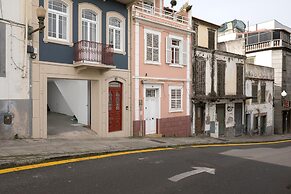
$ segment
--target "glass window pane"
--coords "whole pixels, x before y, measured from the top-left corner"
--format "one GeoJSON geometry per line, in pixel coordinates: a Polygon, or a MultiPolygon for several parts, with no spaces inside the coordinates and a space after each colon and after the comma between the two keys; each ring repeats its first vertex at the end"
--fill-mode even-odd
{"type": "Polygon", "coordinates": [[[56,15],[51,13],[48,13],[48,36],[52,37],[56,37],[56,15]]]}
{"type": "Polygon", "coordinates": [[[148,61],[152,61],[152,55],[153,57],[152,48],[147,48],[147,52],[146,59],[148,61]]]}
{"type": "Polygon", "coordinates": [[[153,35],[153,47],[158,48],[159,46],[159,36],[157,35],[153,35]]]}
{"type": "Polygon", "coordinates": [[[158,62],[159,60],[159,49],[155,49],[154,47],[153,52],[153,61],[158,62]]]}
{"type": "Polygon", "coordinates": [[[97,21],[97,17],[95,13],[90,10],[82,10],[82,18],[89,19],[87,20],[97,21]]]}
{"type": "Polygon", "coordinates": [[[114,26],[120,28],[121,26],[121,22],[118,18],[114,17],[110,17],[109,20],[109,25],[114,26]]]}
{"type": "Polygon", "coordinates": [[[121,36],[120,35],[120,31],[119,30],[115,30],[115,47],[116,49],[120,49],[120,40],[121,42],[120,38],[121,36]]]}
{"type": "Polygon", "coordinates": [[[65,13],[67,13],[67,5],[66,5],[60,1],[52,0],[50,0],[48,3],[48,8],[53,10],[65,13]]]}
{"type": "Polygon", "coordinates": [[[114,32],[113,34],[114,30],[113,29],[109,29],[109,45],[113,45],[113,37],[114,35],[113,36],[114,32]]]}
{"type": "Polygon", "coordinates": [[[82,21],[82,40],[88,40],[88,23],[84,21],[82,21]]]}
{"type": "Polygon", "coordinates": [[[96,24],[92,24],[91,22],[90,27],[90,41],[96,42],[96,24]]]}

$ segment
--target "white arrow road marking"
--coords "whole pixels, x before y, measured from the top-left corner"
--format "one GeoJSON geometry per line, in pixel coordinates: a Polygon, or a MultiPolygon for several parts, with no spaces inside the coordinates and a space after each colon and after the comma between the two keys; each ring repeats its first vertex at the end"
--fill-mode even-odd
{"type": "Polygon", "coordinates": [[[173,182],[177,182],[180,181],[180,180],[188,177],[191,176],[205,172],[210,173],[208,174],[213,174],[214,176],[215,172],[215,169],[211,168],[203,167],[192,167],[193,169],[197,169],[195,170],[194,170],[182,173],[174,176],[170,178],[168,178],[169,180],[173,182]]]}

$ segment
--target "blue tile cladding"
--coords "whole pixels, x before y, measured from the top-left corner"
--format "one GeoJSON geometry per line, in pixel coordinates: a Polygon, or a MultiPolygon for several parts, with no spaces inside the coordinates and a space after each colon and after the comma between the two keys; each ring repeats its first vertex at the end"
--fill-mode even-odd
{"type": "MultiPolygon", "coordinates": [[[[73,0],[73,41],[74,43],[78,41],[78,3],[82,3],[85,2],[94,4],[102,10],[102,43],[106,43],[106,13],[109,11],[116,11],[122,15],[126,18],[125,33],[125,47],[126,55],[118,54],[114,54],[114,63],[118,69],[128,69],[128,30],[127,32],[128,26],[128,11],[126,6],[113,0],[105,0],[107,1],[99,0],[73,0]]],[[[40,37],[39,42],[40,40],[39,49],[39,57],[40,61],[45,61],[59,63],[64,63],[73,64],[74,52],[74,48],[66,45],[57,44],[53,43],[44,43],[43,38],[44,34],[43,33],[38,37],[40,37]]],[[[38,5],[44,6],[44,0],[40,0],[38,5]]]]}

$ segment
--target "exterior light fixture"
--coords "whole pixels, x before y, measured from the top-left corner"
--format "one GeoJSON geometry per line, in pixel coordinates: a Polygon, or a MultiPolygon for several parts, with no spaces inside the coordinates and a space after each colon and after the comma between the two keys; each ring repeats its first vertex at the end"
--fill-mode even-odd
{"type": "Polygon", "coordinates": [[[39,33],[42,33],[44,28],[45,28],[44,21],[46,14],[46,9],[41,6],[37,8],[36,11],[37,17],[39,21],[38,24],[39,22],[39,28],[38,28],[34,30],[32,30],[34,29],[30,26],[28,30],[28,35],[30,41],[32,38],[32,36],[31,35],[36,32],[39,31],[41,32],[39,33]]]}
{"type": "Polygon", "coordinates": [[[287,95],[287,93],[284,89],[281,93],[281,95],[284,99],[287,95]]]}

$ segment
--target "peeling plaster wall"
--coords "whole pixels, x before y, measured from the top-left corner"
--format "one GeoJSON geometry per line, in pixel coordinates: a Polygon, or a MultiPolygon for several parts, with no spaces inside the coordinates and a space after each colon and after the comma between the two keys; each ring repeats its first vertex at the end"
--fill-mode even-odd
{"type": "Polygon", "coordinates": [[[252,95],[252,85],[256,80],[258,83],[258,102],[254,103],[253,104],[251,99],[246,100],[246,108],[245,112],[246,114],[250,114],[251,117],[248,125],[249,125],[250,129],[254,129],[254,119],[255,115],[259,115],[259,128],[260,126],[260,116],[266,115],[267,117],[266,130],[266,135],[270,135],[274,133],[274,109],[273,105],[274,91],[274,69],[272,68],[255,65],[247,64],[246,67],[246,73],[245,89],[245,93],[247,97],[251,97],[252,95]],[[266,84],[266,88],[265,101],[264,103],[260,103],[261,95],[261,86],[262,82],[266,84]]]}

